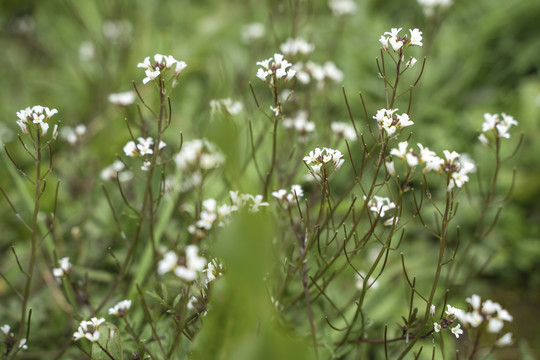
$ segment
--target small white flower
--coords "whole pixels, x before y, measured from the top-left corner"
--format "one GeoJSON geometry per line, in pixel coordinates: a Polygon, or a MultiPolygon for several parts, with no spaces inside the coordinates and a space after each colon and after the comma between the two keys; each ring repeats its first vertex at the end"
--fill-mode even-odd
{"type": "Polygon", "coordinates": [[[109,315],[114,315],[118,317],[123,317],[129,310],[131,306],[131,300],[123,300],[118,303],[112,307],[108,310],[109,315]]]}
{"type": "Polygon", "coordinates": [[[506,334],[497,340],[496,339],[495,345],[500,347],[504,346],[508,346],[513,344],[512,333],[506,333],[506,334]]]}
{"type": "Polygon", "coordinates": [[[357,6],[355,2],[351,0],[329,0],[328,4],[333,14],[333,16],[338,17],[342,17],[342,16],[354,14],[356,12],[357,6]]]}
{"type": "Polygon", "coordinates": [[[332,122],[331,125],[331,129],[338,137],[349,140],[350,141],[355,141],[356,139],[356,133],[354,129],[354,127],[347,123],[341,122],[332,122]]]}
{"type": "Polygon", "coordinates": [[[451,331],[456,337],[457,338],[459,338],[460,335],[463,334],[463,330],[461,328],[461,324],[456,325],[458,326],[452,328],[451,331]]]}
{"type": "Polygon", "coordinates": [[[409,30],[411,35],[410,41],[411,45],[423,46],[421,45],[423,45],[421,41],[422,41],[422,35],[421,37],[422,32],[418,29],[414,28],[416,29],[409,30]]]}
{"type": "Polygon", "coordinates": [[[136,95],[134,91],[126,91],[128,92],[115,93],[109,94],[108,99],[110,103],[122,106],[128,106],[134,103],[136,98],[136,95]]]}
{"type": "Polygon", "coordinates": [[[434,331],[438,333],[438,331],[439,333],[441,329],[441,325],[439,323],[435,322],[434,325],[434,331]]]}
{"type": "Polygon", "coordinates": [[[5,324],[4,325],[0,327],[0,331],[2,331],[5,335],[9,335],[10,329],[11,329],[10,326],[11,325],[5,324]]]}
{"type": "Polygon", "coordinates": [[[82,320],[77,330],[73,335],[73,338],[76,342],[80,339],[85,338],[91,342],[95,342],[99,340],[100,334],[98,330],[100,324],[106,321],[102,318],[100,319],[93,317],[90,321],[82,320]]]}
{"type": "Polygon", "coordinates": [[[60,266],[59,268],[53,268],[52,273],[53,271],[53,276],[56,278],[60,278],[71,272],[72,266],[69,257],[65,257],[61,259],[58,262],[60,266]]]}
{"type": "Polygon", "coordinates": [[[171,251],[169,251],[164,254],[163,259],[158,262],[158,266],[157,271],[159,275],[162,275],[173,270],[177,265],[178,263],[178,257],[175,252],[171,251]]]}
{"type": "Polygon", "coordinates": [[[264,24],[256,22],[255,23],[251,23],[246,25],[244,25],[242,32],[242,38],[244,43],[249,44],[263,37],[265,33],[265,29],[264,24]]]}
{"type": "Polygon", "coordinates": [[[280,45],[280,49],[282,53],[290,57],[293,57],[300,53],[305,56],[309,55],[315,48],[314,44],[306,42],[303,38],[288,38],[285,43],[280,45]]]}
{"type": "Polygon", "coordinates": [[[486,137],[484,133],[481,133],[478,137],[478,139],[482,144],[487,146],[489,143],[489,141],[487,137],[486,137]]]}
{"type": "Polygon", "coordinates": [[[435,313],[436,309],[435,305],[433,303],[430,307],[430,316],[433,317],[435,313]]]}
{"type": "Polygon", "coordinates": [[[405,65],[407,68],[411,68],[417,63],[417,59],[413,57],[411,57],[410,60],[407,61],[405,65]]]}

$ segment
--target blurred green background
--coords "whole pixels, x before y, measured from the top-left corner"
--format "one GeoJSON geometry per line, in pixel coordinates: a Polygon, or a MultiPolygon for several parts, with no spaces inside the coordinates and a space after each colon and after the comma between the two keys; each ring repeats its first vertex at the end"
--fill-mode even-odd
{"type": "MultiPolygon", "coordinates": [[[[129,137],[125,130],[124,117],[135,117],[135,110],[122,108],[109,103],[107,98],[110,93],[132,90],[132,81],[140,82],[142,71],[135,65],[153,53],[170,54],[188,64],[172,97],[174,124],[167,141],[175,142],[179,130],[193,138],[208,135],[210,123],[209,103],[211,99],[230,97],[244,102],[246,120],[258,114],[247,82],[253,82],[256,91],[265,88],[255,77],[256,61],[270,57],[293,32],[316,45],[311,59],[320,62],[331,60],[344,72],[344,86],[357,119],[362,118],[363,111],[356,93],[363,92],[370,116],[384,103],[382,83],[377,76],[375,57],[380,57],[378,37],[392,27],[421,28],[425,44],[414,56],[427,58],[424,74],[414,93],[411,117],[415,122],[413,136],[438,153],[447,148],[470,154],[479,165],[491,163],[493,155],[476,141],[485,112],[512,114],[519,123],[502,152],[509,154],[522,131],[525,140],[517,156],[507,162],[500,176],[501,195],[510,187],[513,167],[517,169],[514,191],[506,205],[495,230],[476,251],[480,259],[492,258],[481,277],[466,286],[469,293],[480,293],[499,302],[514,315],[514,322],[508,326],[524,354],[539,354],[540,327],[534,319],[540,318],[540,164],[538,158],[540,151],[540,33],[537,22],[540,17],[540,0],[458,0],[447,10],[429,19],[415,0],[371,1],[358,0],[356,14],[339,19],[334,18],[325,1],[257,1],[179,0],[175,1],[3,0],[0,5],[0,142],[8,146],[23,168],[30,165],[16,145],[16,111],[35,104],[57,108],[62,125],[87,124],[88,134],[82,146],[73,152],[69,144],[59,141],[55,146],[55,167],[62,184],[58,217],[63,220],[59,232],[68,234],[74,226],[92,217],[84,232],[101,248],[107,246],[109,239],[100,234],[116,231],[106,215],[95,214],[92,200],[101,196],[99,172],[113,161],[129,137]],[[265,36],[249,43],[241,39],[244,26],[253,22],[265,24],[265,36]]],[[[13,243],[24,237],[24,232],[3,197],[0,201],[0,269],[7,272],[13,243]]],[[[339,85],[325,88],[325,95],[331,104],[321,121],[348,121],[339,85]]],[[[0,184],[24,210],[24,198],[18,196],[6,156],[1,149],[0,184]]],[[[467,205],[467,195],[463,191],[459,219],[464,239],[475,226],[470,220],[475,207],[467,205]]],[[[0,300],[7,291],[6,285],[0,282],[0,300]]],[[[10,310],[0,308],[0,323],[10,310]]],[[[516,354],[509,348],[508,359],[516,354]]],[[[86,256],[99,258],[99,252],[86,256]]]]}

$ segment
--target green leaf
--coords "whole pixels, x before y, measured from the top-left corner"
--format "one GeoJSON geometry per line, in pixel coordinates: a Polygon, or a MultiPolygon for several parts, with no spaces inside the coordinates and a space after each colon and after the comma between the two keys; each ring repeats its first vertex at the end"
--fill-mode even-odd
{"type": "Polygon", "coordinates": [[[120,334],[118,329],[113,323],[105,322],[99,326],[98,331],[99,329],[100,337],[97,343],[93,343],[91,355],[93,360],[123,360],[123,354],[120,334]]]}

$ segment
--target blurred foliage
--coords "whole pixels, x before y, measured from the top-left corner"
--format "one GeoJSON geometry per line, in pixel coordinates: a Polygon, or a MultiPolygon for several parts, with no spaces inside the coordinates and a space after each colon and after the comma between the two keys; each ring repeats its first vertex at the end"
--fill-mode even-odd
{"type": "MultiPolygon", "coordinates": [[[[488,241],[471,249],[479,263],[489,260],[482,277],[464,285],[470,293],[481,292],[487,297],[497,298],[516,318],[511,325],[515,338],[529,340],[520,344],[523,353],[539,354],[540,329],[531,319],[539,316],[540,262],[540,167],[538,162],[540,129],[540,35],[537,28],[540,2],[528,0],[458,0],[446,11],[428,20],[414,0],[397,1],[358,0],[358,12],[350,18],[334,19],[324,1],[220,1],[216,0],[144,1],[5,0],[0,3],[0,115],[0,139],[24,170],[31,167],[17,143],[16,111],[35,104],[58,108],[62,126],[86,123],[89,133],[78,149],[59,141],[55,146],[55,168],[60,184],[56,253],[69,253],[78,264],[98,264],[101,272],[89,267],[74,269],[98,282],[106,282],[115,268],[114,259],[102,256],[122,243],[101,188],[100,171],[111,163],[129,138],[123,119],[137,117],[136,109],[118,107],[107,102],[108,94],[132,89],[132,81],[139,83],[142,73],[135,65],[151,53],[171,54],[189,64],[172,99],[174,121],[165,141],[177,144],[181,132],[191,138],[206,136],[218,140],[225,130],[210,122],[209,100],[228,97],[242,100],[246,108],[243,122],[260,120],[249,86],[252,81],[256,94],[265,87],[255,79],[256,61],[269,57],[288,36],[301,36],[317,45],[312,58],[317,62],[334,61],[345,74],[343,84],[357,122],[364,117],[357,93],[362,91],[370,118],[385,99],[374,58],[380,57],[378,37],[391,27],[422,28],[425,45],[416,57],[427,56],[424,74],[414,93],[411,115],[415,122],[413,137],[437,152],[450,148],[470,154],[479,165],[491,163],[493,155],[476,141],[485,112],[496,113],[505,112],[517,118],[524,140],[518,155],[507,163],[500,182],[502,194],[511,186],[512,166],[518,170],[513,193],[488,241]],[[241,42],[242,27],[255,20],[266,24],[267,36],[249,45],[241,42]],[[121,35],[105,35],[104,26],[120,28],[121,35]],[[298,4],[303,11],[292,15],[291,4],[298,4]]],[[[265,344],[250,340],[249,329],[233,321],[246,313],[251,326],[259,315],[270,322],[269,304],[245,310],[242,298],[254,296],[247,304],[262,302],[264,289],[252,289],[253,279],[244,279],[242,269],[230,269],[230,286],[216,286],[215,318],[209,318],[195,345],[194,358],[201,349],[218,347],[224,358],[280,358],[297,350],[297,359],[311,356],[276,330],[263,334],[270,342],[265,344]],[[216,335],[224,323],[231,328],[231,339],[216,335]],[[268,348],[269,344],[285,343],[284,349],[268,348]],[[212,342],[215,335],[223,342],[212,342]],[[235,342],[229,349],[227,341],[235,342]]],[[[26,232],[2,197],[0,201],[0,271],[11,280],[19,272],[10,249],[15,244],[24,258],[24,248],[16,244],[26,241],[26,232]]],[[[25,218],[31,213],[31,205],[17,174],[1,150],[0,183],[25,218]]],[[[340,86],[328,87],[323,94],[329,105],[315,104],[313,108],[328,116],[318,122],[346,121],[348,116],[340,86]]],[[[42,312],[32,314],[36,324],[49,315],[59,325],[46,330],[51,338],[69,338],[75,325],[67,322],[53,302],[42,312]]],[[[231,234],[224,236],[222,257],[235,256],[231,249],[258,252],[265,251],[239,242],[265,238],[255,231],[269,225],[255,221],[256,225],[248,226],[248,238],[241,240],[231,234]]],[[[410,241],[420,260],[410,259],[412,273],[428,268],[436,246],[423,233],[410,241]]],[[[459,220],[463,238],[474,231],[474,194],[469,203],[463,192],[459,220]]],[[[19,312],[16,300],[2,301],[0,323],[14,323],[19,312]]],[[[397,305],[380,290],[381,298],[369,300],[380,305],[374,319],[397,305]]],[[[46,194],[44,213],[52,211],[54,196],[46,194]]],[[[33,342],[32,347],[53,350],[59,345],[33,342]]],[[[7,284],[0,279],[0,298],[10,292],[7,284]]],[[[50,270],[42,266],[38,271],[42,276],[50,270]]],[[[399,102],[397,108],[405,109],[408,104],[399,102]]],[[[149,91],[138,87],[144,97],[149,91]]],[[[229,154],[243,150],[225,149],[229,154]]],[[[389,270],[398,275],[402,269],[389,270]]],[[[65,356],[78,353],[74,349],[65,356]]]]}

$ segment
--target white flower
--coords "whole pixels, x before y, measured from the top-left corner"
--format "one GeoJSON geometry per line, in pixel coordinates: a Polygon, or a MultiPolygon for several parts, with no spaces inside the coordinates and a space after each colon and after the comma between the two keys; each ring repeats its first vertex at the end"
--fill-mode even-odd
{"type": "Polygon", "coordinates": [[[129,310],[131,306],[131,300],[124,300],[119,302],[108,310],[109,315],[114,315],[118,317],[123,317],[129,310]]]}
{"type": "Polygon", "coordinates": [[[336,150],[324,147],[323,149],[317,148],[314,150],[310,151],[309,155],[304,157],[303,160],[310,166],[313,173],[316,179],[320,179],[324,168],[325,169],[329,166],[333,166],[335,171],[339,170],[344,161],[342,153],[338,150],[336,150]]]}
{"type": "Polygon", "coordinates": [[[416,29],[409,30],[411,35],[410,40],[410,44],[413,45],[421,46],[423,45],[421,41],[422,41],[422,35],[421,37],[422,32],[418,29],[414,28],[416,29]]]}
{"type": "Polygon", "coordinates": [[[242,32],[242,39],[244,43],[249,44],[263,37],[265,33],[265,28],[263,24],[262,23],[254,22],[256,23],[252,23],[245,25],[244,26],[242,32]]]}
{"type": "Polygon", "coordinates": [[[478,137],[478,139],[482,144],[487,146],[489,144],[489,140],[488,139],[485,135],[486,134],[481,133],[478,137]]]}
{"type": "Polygon", "coordinates": [[[508,346],[513,344],[512,333],[506,333],[506,334],[497,340],[496,339],[495,345],[500,347],[504,346],[508,346]]]}
{"type": "Polygon", "coordinates": [[[186,281],[194,281],[197,277],[199,272],[203,270],[207,262],[205,258],[198,256],[198,247],[195,245],[188,245],[185,250],[186,258],[185,257],[186,264],[178,266],[174,271],[175,275],[182,279],[186,281]]]}
{"type": "Polygon", "coordinates": [[[243,109],[243,104],[238,101],[234,101],[229,98],[224,98],[226,99],[212,100],[210,101],[211,113],[217,113],[225,111],[232,115],[236,115],[240,113],[243,109]]]}
{"type": "Polygon", "coordinates": [[[331,129],[338,137],[352,141],[356,140],[356,133],[354,129],[354,127],[347,123],[341,122],[332,122],[331,125],[331,129]]]}
{"type": "Polygon", "coordinates": [[[163,259],[158,262],[158,266],[157,271],[159,275],[162,275],[173,270],[177,265],[178,263],[178,257],[175,252],[171,251],[169,251],[164,254],[163,259]]]}
{"type": "Polygon", "coordinates": [[[5,335],[9,335],[10,329],[11,329],[10,326],[11,325],[5,324],[4,325],[0,327],[0,331],[2,331],[5,335]]]}
{"type": "Polygon", "coordinates": [[[129,181],[133,177],[133,173],[128,170],[123,171],[124,167],[125,167],[123,162],[119,160],[116,160],[109,166],[102,170],[100,175],[101,179],[107,181],[111,181],[117,178],[121,182],[129,181]]]}
{"type": "Polygon", "coordinates": [[[60,266],[59,268],[53,268],[52,273],[53,271],[53,276],[56,278],[60,278],[71,272],[72,266],[69,257],[65,257],[61,259],[58,262],[60,266]]]}
{"type": "MultiPolygon", "coordinates": [[[[363,288],[365,277],[365,273],[361,271],[355,275],[356,279],[356,287],[358,290],[362,290],[363,288]]],[[[372,289],[376,289],[379,285],[377,281],[372,277],[371,276],[368,280],[368,288],[372,289]]]]}
{"type": "MultiPolygon", "coordinates": [[[[384,217],[386,212],[396,207],[394,203],[389,199],[391,198],[385,197],[373,196],[373,197],[368,203],[369,210],[380,216],[380,217],[384,217]]],[[[365,196],[364,195],[364,200],[366,200],[365,196]]]]}
{"type": "Polygon", "coordinates": [[[315,48],[314,44],[306,42],[303,38],[288,38],[285,43],[280,45],[280,49],[282,53],[290,57],[293,57],[300,53],[305,56],[309,55],[315,48]]]}
{"type": "Polygon", "coordinates": [[[458,324],[457,326],[451,329],[451,332],[457,337],[455,338],[459,338],[459,335],[463,334],[463,330],[461,328],[461,324],[458,324]]]}
{"type": "Polygon", "coordinates": [[[301,140],[308,133],[315,131],[315,123],[308,120],[308,116],[307,111],[299,110],[295,118],[285,118],[282,123],[284,127],[288,129],[293,127],[301,136],[301,140]]]}
{"type": "Polygon", "coordinates": [[[136,67],[145,69],[146,76],[143,80],[143,84],[147,83],[154,80],[173,67],[173,65],[176,65],[174,72],[175,79],[187,66],[185,62],[176,60],[171,56],[165,56],[161,54],[155,54],[153,63],[150,62],[150,57],[146,57],[143,62],[139,63],[136,67]]]}
{"type": "Polygon", "coordinates": [[[414,122],[410,120],[409,116],[407,114],[395,115],[393,114],[399,109],[379,109],[373,118],[378,121],[377,122],[379,129],[384,129],[385,132],[390,136],[398,130],[403,129],[403,128],[414,124],[414,122]]]}
{"type": "Polygon", "coordinates": [[[430,316],[433,317],[435,313],[436,309],[435,305],[433,303],[430,307],[430,316]]]}
{"type": "Polygon", "coordinates": [[[108,101],[114,104],[122,106],[128,106],[134,103],[135,99],[136,99],[136,95],[134,91],[126,91],[128,92],[115,93],[111,93],[108,97],[108,101]]]}
{"type": "MultiPolygon", "coordinates": [[[[518,125],[518,122],[511,116],[504,113],[501,113],[502,120],[498,114],[494,114],[484,113],[484,122],[482,125],[482,132],[487,132],[491,130],[494,130],[499,138],[510,138],[510,134],[508,132],[511,126],[518,125]]],[[[481,140],[483,143],[485,142],[481,140]]]]}
{"type": "Polygon", "coordinates": [[[391,149],[390,154],[397,157],[402,159],[406,159],[406,157],[408,150],[408,142],[406,141],[402,142],[401,141],[398,145],[398,148],[391,149]]]}
{"type": "Polygon", "coordinates": [[[25,350],[29,347],[27,345],[27,340],[26,338],[22,338],[19,343],[18,348],[21,349],[25,350]]]}
{"type": "Polygon", "coordinates": [[[269,203],[267,202],[263,202],[263,196],[261,195],[255,195],[257,196],[250,195],[251,199],[252,199],[252,203],[249,209],[249,211],[254,212],[258,212],[260,206],[269,206],[269,203]]]}
{"type": "Polygon", "coordinates": [[[77,330],[73,335],[73,339],[77,341],[80,339],[85,338],[92,342],[95,342],[99,340],[100,334],[98,330],[100,324],[106,321],[104,318],[99,319],[94,316],[90,321],[82,320],[77,330]]]}
{"type": "Polygon", "coordinates": [[[417,63],[417,59],[413,57],[411,57],[410,60],[407,61],[405,65],[407,68],[411,68],[417,63]]]}
{"type": "Polygon", "coordinates": [[[345,15],[350,15],[356,12],[357,6],[355,2],[351,0],[329,0],[328,4],[333,14],[333,16],[337,17],[341,17],[345,15]]]}
{"type": "Polygon", "coordinates": [[[296,71],[293,69],[288,69],[293,65],[287,61],[282,54],[275,53],[273,58],[266,59],[258,62],[256,64],[262,67],[257,70],[256,76],[260,79],[266,82],[269,82],[271,86],[275,85],[275,80],[284,78],[284,82],[290,80],[295,76],[296,71]]]}
{"type": "Polygon", "coordinates": [[[31,123],[36,124],[40,127],[42,135],[45,135],[49,127],[49,122],[52,116],[58,113],[58,109],[49,109],[48,107],[44,107],[40,105],[36,105],[31,108],[29,107],[25,109],[21,110],[16,113],[18,119],[16,122],[19,126],[23,133],[28,133],[28,129],[27,125],[31,123]]]}
{"type": "Polygon", "coordinates": [[[434,325],[434,331],[436,332],[440,332],[441,328],[441,325],[439,323],[435,322],[434,325]]]}
{"type": "Polygon", "coordinates": [[[422,6],[425,15],[429,17],[433,16],[436,8],[447,8],[452,5],[453,0],[417,0],[418,4],[422,6]]]}

